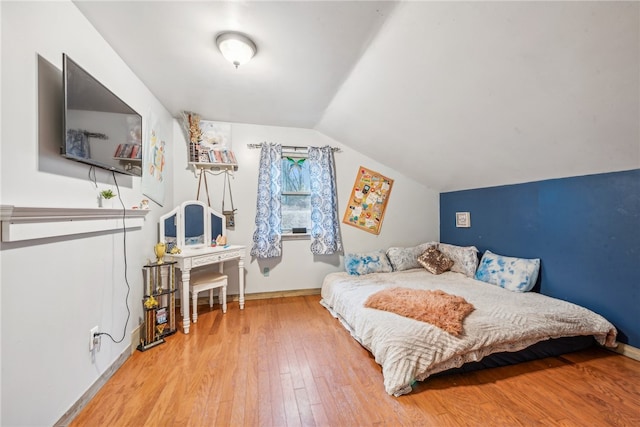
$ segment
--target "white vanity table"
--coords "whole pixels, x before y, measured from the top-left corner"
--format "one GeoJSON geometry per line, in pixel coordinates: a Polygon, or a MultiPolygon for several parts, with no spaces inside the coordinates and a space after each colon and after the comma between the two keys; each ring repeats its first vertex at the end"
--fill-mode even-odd
{"type": "Polygon", "coordinates": [[[190,324],[189,293],[189,282],[192,268],[215,268],[216,264],[220,272],[223,272],[224,261],[238,260],[239,302],[240,309],[244,309],[244,259],[247,247],[239,245],[211,246],[211,242],[215,240],[218,235],[226,235],[225,220],[224,216],[210,208],[200,201],[187,201],[161,217],[159,222],[160,240],[167,244],[167,250],[166,259],[177,262],[177,266],[180,270],[182,286],[181,295],[181,312],[183,319],[183,330],[185,334],[189,333],[190,324]],[[170,254],[170,250],[174,245],[181,249],[181,253],[175,254],[170,254]]]}

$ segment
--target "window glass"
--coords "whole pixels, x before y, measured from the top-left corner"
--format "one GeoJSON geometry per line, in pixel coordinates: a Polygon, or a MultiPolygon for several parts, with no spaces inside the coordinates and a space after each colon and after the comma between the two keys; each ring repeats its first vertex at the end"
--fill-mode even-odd
{"type": "Polygon", "coordinates": [[[293,228],[306,228],[310,231],[311,221],[310,192],[309,165],[307,158],[299,155],[295,157],[282,156],[282,194],[281,198],[282,228],[282,233],[290,233],[293,228]]]}
{"type": "Polygon", "coordinates": [[[282,161],[282,193],[295,192],[310,192],[309,163],[306,157],[300,157],[296,158],[283,156],[282,161]]]}

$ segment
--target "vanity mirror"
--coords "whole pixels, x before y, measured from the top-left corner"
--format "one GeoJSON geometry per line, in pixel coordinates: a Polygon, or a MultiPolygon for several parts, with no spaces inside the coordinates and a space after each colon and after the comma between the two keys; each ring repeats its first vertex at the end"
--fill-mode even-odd
{"type": "Polygon", "coordinates": [[[186,201],[168,213],[160,217],[159,224],[159,239],[165,243],[167,253],[171,253],[171,249],[177,246],[180,250],[186,251],[208,247],[216,240],[218,235],[226,236],[226,230],[224,216],[215,211],[200,201],[186,201]]]}

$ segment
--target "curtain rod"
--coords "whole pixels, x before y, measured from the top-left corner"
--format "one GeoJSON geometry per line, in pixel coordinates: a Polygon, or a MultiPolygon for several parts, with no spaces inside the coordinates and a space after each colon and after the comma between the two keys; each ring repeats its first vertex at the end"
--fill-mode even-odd
{"type": "MultiPolygon", "coordinates": [[[[287,149],[295,151],[300,150],[308,150],[309,146],[300,146],[282,145],[282,149],[287,149]]],[[[247,144],[247,147],[251,149],[257,149],[261,148],[264,143],[265,145],[265,141],[261,143],[253,143],[247,144]]],[[[338,147],[331,147],[332,151],[335,152],[341,152],[342,150],[338,147]]]]}

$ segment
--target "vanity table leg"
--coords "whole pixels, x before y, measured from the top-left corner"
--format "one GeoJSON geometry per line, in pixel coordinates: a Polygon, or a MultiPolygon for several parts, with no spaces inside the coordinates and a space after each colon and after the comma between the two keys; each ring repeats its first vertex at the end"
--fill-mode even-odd
{"type": "Polygon", "coordinates": [[[245,298],[245,294],[244,263],[244,256],[241,256],[238,261],[239,275],[239,305],[240,309],[244,309],[245,298]]]}
{"type": "Polygon", "coordinates": [[[181,312],[183,320],[183,331],[186,335],[189,333],[190,323],[189,293],[190,270],[186,268],[182,270],[182,284],[181,307],[181,312]]]}

